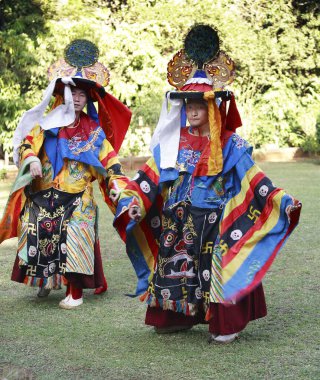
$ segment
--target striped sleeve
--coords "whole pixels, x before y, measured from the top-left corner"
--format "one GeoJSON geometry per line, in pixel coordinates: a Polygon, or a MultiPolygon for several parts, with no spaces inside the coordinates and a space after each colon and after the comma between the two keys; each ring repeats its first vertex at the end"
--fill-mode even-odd
{"type": "Polygon", "coordinates": [[[274,186],[271,181],[251,159],[248,155],[244,155],[236,166],[236,180],[240,183],[235,187],[240,190],[227,202],[220,225],[220,240],[219,244],[222,260],[221,266],[222,276],[223,296],[224,300],[237,299],[247,294],[259,284],[285,241],[298,223],[301,205],[283,190],[274,186]],[[300,205],[294,214],[290,215],[291,208],[300,205]]]}
{"type": "Polygon", "coordinates": [[[25,159],[31,156],[37,156],[43,143],[44,134],[40,127],[41,126],[35,126],[30,132],[23,141],[22,141],[20,145],[19,152],[20,166],[25,159]]]}
{"type": "Polygon", "coordinates": [[[158,240],[161,228],[160,215],[160,211],[162,208],[162,199],[159,190],[159,171],[153,158],[151,158],[128,184],[126,188],[121,193],[114,222],[114,225],[119,234],[126,244],[126,251],[135,271],[138,280],[135,295],[143,294],[147,289],[150,277],[153,271],[155,261],[155,257],[158,251],[158,240]],[[139,206],[140,204],[142,217],[139,223],[130,219],[127,212],[131,204],[138,202],[139,206]]]}
{"type": "Polygon", "coordinates": [[[129,181],[128,177],[125,176],[117,155],[109,141],[104,140],[99,155],[99,159],[103,166],[106,170],[106,176],[99,175],[98,177],[99,187],[105,201],[108,205],[113,213],[115,213],[119,195],[121,192],[127,185],[129,181]]]}
{"type": "Polygon", "coordinates": [[[158,186],[159,182],[159,172],[157,167],[153,158],[150,158],[144,166],[137,173],[134,177],[132,181],[130,181],[125,189],[121,194],[120,201],[123,206],[122,211],[126,210],[125,206],[128,206],[134,197],[137,200],[140,206],[141,210],[142,219],[144,218],[150,209],[156,198],[159,190],[158,186]]]}

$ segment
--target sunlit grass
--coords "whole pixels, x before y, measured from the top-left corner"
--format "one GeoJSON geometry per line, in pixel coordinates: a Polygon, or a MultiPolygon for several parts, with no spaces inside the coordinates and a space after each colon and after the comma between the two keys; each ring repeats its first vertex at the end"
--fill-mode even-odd
{"type": "MultiPolygon", "coordinates": [[[[63,290],[53,292],[47,299],[41,300],[36,297],[36,290],[10,281],[10,274],[15,255],[16,243],[15,238],[0,245],[1,360],[8,379],[22,378],[22,374],[27,374],[25,378],[48,379],[209,379],[319,379],[319,269],[320,261],[319,198],[320,166],[309,162],[294,163],[265,163],[260,165],[277,186],[282,187],[304,203],[300,224],[275,262],[264,281],[269,316],[252,323],[242,332],[238,341],[233,344],[224,346],[207,345],[207,326],[197,326],[189,332],[162,336],[156,335],[152,329],[144,325],[145,305],[137,299],[126,297],[125,293],[133,292],[135,288],[135,276],[125,252],[124,246],[112,227],[112,216],[95,189],[100,209],[100,233],[104,266],[109,285],[109,292],[103,296],[94,296],[91,290],[85,290],[85,303],[80,309],[71,311],[59,310],[58,303],[64,294],[63,290]]],[[[2,200],[9,189],[9,184],[0,182],[2,210],[4,205],[2,200]]]]}

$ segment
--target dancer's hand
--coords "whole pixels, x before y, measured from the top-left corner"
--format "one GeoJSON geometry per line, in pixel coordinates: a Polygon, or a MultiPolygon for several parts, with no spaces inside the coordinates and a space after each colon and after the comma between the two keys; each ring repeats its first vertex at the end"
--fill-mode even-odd
{"type": "Polygon", "coordinates": [[[297,200],[293,198],[293,205],[291,205],[287,206],[286,210],[287,218],[288,216],[288,220],[290,223],[292,219],[297,221],[299,218],[299,216],[301,211],[302,203],[297,200]]]}
{"type": "Polygon", "coordinates": [[[41,177],[42,179],[42,168],[40,162],[32,162],[30,165],[30,173],[33,178],[37,177],[41,177]]]}

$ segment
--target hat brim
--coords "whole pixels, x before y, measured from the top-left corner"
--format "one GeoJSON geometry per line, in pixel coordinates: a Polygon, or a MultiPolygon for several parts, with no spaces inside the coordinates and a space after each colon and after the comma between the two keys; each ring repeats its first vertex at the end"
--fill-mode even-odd
{"type": "MultiPolygon", "coordinates": [[[[76,85],[77,88],[80,88],[86,91],[88,95],[93,101],[97,100],[95,93],[99,93],[97,94],[102,98],[106,95],[106,91],[105,91],[104,87],[97,83],[97,82],[82,78],[76,77],[72,77],[72,79],[76,85]]],[[[65,84],[63,83],[61,78],[57,78],[56,85],[54,90],[54,94],[58,94],[63,95],[64,91],[64,88],[65,84]]]]}
{"type": "MultiPolygon", "coordinates": [[[[172,91],[174,92],[169,92],[169,95],[171,99],[203,99],[204,97],[205,92],[193,91],[172,91]]],[[[215,95],[216,98],[220,98],[224,100],[230,100],[232,95],[232,91],[217,91],[216,90],[215,95]]]]}

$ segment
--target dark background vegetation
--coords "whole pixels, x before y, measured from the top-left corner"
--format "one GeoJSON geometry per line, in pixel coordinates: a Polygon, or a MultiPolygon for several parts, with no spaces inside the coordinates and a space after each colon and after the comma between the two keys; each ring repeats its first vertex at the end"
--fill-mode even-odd
{"type": "MultiPolygon", "coordinates": [[[[91,0],[1,0],[0,8],[0,144],[4,150],[10,151],[12,134],[22,113],[39,102],[48,83],[46,72],[49,66],[63,55],[64,48],[74,38],[87,38],[96,43],[100,50],[100,61],[108,67],[111,73],[111,82],[107,89],[130,107],[133,112],[131,131],[141,128],[141,123],[153,130],[158,119],[163,95],[170,87],[166,80],[166,64],[183,45],[183,38],[195,22],[208,23],[218,28],[223,48],[236,61],[237,77],[232,87],[236,94],[244,123],[241,133],[257,148],[271,143],[276,146],[299,146],[312,153],[319,152],[320,134],[319,104],[320,100],[320,60],[319,56],[320,34],[319,1],[315,0],[198,0],[141,0],[113,1],[91,0]]],[[[139,145],[132,148],[131,154],[139,154],[139,145]]]]}

